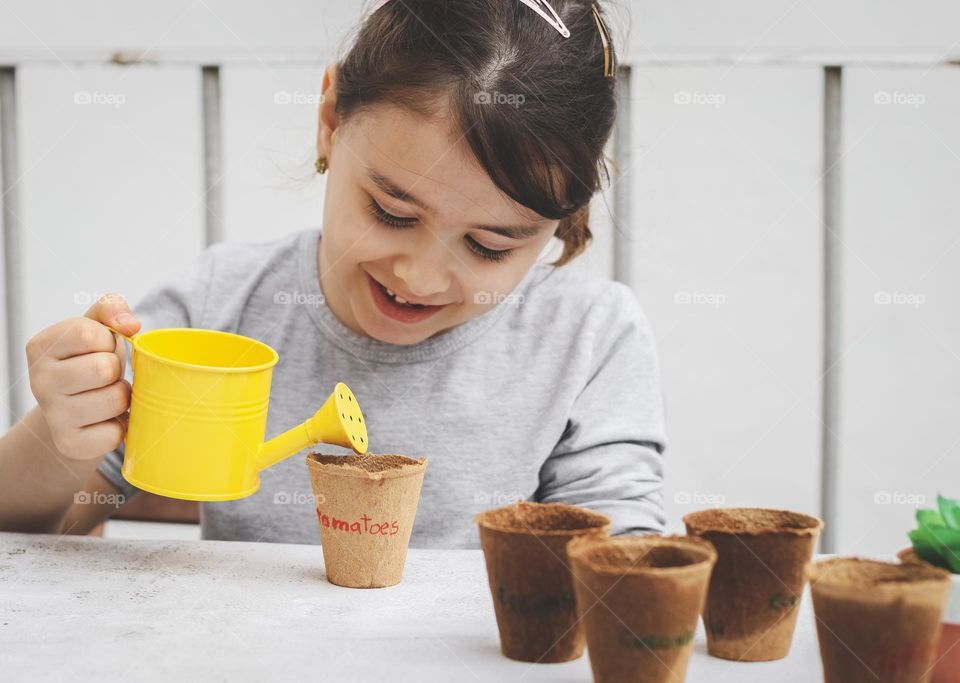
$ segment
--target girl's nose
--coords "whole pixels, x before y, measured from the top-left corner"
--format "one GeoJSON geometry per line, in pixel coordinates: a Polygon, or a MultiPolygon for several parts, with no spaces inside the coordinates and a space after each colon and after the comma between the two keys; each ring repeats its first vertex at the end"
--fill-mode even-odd
{"type": "Polygon", "coordinates": [[[429,299],[443,294],[449,290],[452,278],[448,266],[454,255],[448,252],[443,245],[437,244],[419,254],[410,254],[397,259],[394,265],[394,274],[403,284],[409,294],[419,299],[429,299]],[[442,250],[446,255],[440,254],[442,250]]]}

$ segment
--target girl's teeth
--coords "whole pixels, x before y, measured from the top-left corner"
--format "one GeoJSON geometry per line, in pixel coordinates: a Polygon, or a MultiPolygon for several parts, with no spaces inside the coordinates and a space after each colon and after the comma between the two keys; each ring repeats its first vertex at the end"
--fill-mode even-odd
{"type": "Polygon", "coordinates": [[[388,288],[385,288],[389,295],[394,298],[394,300],[401,304],[408,304],[409,302],[401,297],[397,296],[393,291],[388,288]]]}

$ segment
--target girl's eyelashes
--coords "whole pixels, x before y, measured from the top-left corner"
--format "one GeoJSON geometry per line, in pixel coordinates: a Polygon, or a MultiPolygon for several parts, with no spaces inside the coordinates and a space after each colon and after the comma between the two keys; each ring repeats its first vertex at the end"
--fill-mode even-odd
{"type": "MultiPolygon", "coordinates": [[[[392,214],[383,209],[376,200],[371,198],[368,209],[375,219],[382,224],[393,229],[401,229],[410,227],[417,223],[419,219],[407,217],[399,217],[392,214]]],[[[482,245],[468,234],[465,238],[469,249],[482,258],[494,262],[501,262],[513,251],[512,249],[500,250],[491,249],[482,245]]]]}
{"type": "Polygon", "coordinates": [[[495,262],[501,262],[513,251],[512,249],[500,250],[493,250],[483,246],[470,236],[468,234],[465,238],[470,249],[484,259],[495,262]]]}
{"type": "Polygon", "coordinates": [[[417,222],[417,218],[399,217],[389,213],[382,208],[376,200],[371,199],[369,206],[369,211],[379,222],[390,227],[397,228],[402,228],[409,227],[417,222]]]}

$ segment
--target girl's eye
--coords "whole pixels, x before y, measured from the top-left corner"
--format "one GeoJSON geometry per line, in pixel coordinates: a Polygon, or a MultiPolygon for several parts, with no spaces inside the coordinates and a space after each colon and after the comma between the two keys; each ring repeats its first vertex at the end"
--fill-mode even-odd
{"type": "MultiPolygon", "coordinates": [[[[388,227],[399,229],[410,227],[417,223],[419,219],[407,217],[399,217],[389,213],[375,200],[371,198],[368,209],[377,221],[388,227]]],[[[501,262],[513,251],[512,249],[500,250],[495,250],[485,247],[469,236],[465,237],[469,249],[485,260],[496,262],[501,262]]]]}
{"type": "Polygon", "coordinates": [[[471,251],[477,254],[483,259],[495,262],[501,262],[513,251],[512,249],[500,250],[493,250],[483,246],[471,237],[468,234],[465,238],[471,251]]]}
{"type": "Polygon", "coordinates": [[[382,208],[375,200],[371,199],[369,206],[369,211],[380,223],[393,228],[404,228],[409,227],[417,222],[417,218],[403,217],[399,217],[389,213],[382,208]]]}

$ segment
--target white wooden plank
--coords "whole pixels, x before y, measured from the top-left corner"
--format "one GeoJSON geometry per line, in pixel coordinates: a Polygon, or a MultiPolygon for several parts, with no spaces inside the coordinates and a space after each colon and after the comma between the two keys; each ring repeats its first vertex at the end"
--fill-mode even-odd
{"type": "Polygon", "coordinates": [[[830,62],[857,64],[864,59],[879,59],[892,55],[922,54],[940,58],[960,54],[955,27],[960,23],[960,5],[949,0],[921,0],[912,4],[888,0],[736,0],[721,3],[687,0],[666,3],[644,0],[630,3],[634,32],[630,46],[633,57],[669,59],[673,54],[727,56],[742,64],[770,55],[800,59],[828,58],[830,62]]]}
{"type": "MultiPolygon", "coordinates": [[[[7,342],[9,333],[8,322],[10,312],[6,310],[7,292],[6,246],[5,239],[0,239],[0,381],[5,390],[0,399],[0,430],[6,431],[10,426],[11,398],[9,391],[11,385],[8,358],[9,347],[7,342]]],[[[5,151],[5,144],[15,144],[14,127],[4,120],[4,109],[13,108],[14,75],[12,71],[0,72],[0,160],[7,162],[8,158],[3,154],[12,152],[8,147],[5,151]]],[[[14,197],[16,178],[4,173],[6,163],[0,163],[0,192],[2,199],[0,206],[6,206],[14,197]]],[[[0,234],[5,234],[7,227],[4,215],[7,211],[0,209],[0,234]]]]}
{"type": "Polygon", "coordinates": [[[960,261],[960,128],[960,70],[953,67],[929,70],[848,70],[845,74],[844,236],[845,241],[844,356],[841,365],[841,492],[840,549],[889,552],[905,546],[917,502],[934,505],[937,492],[960,498],[960,442],[957,419],[960,409],[960,261]]]}
{"type": "MultiPolygon", "coordinates": [[[[104,292],[118,291],[134,305],[148,289],[167,280],[203,247],[199,70],[186,68],[77,68],[71,73],[62,68],[26,67],[19,72],[21,161],[23,255],[26,278],[24,295],[28,336],[61,319],[81,315],[104,292]]],[[[22,386],[28,405],[35,404],[27,386],[22,386]]]]}
{"type": "Polygon", "coordinates": [[[278,238],[290,232],[322,224],[324,181],[315,174],[317,115],[323,68],[306,69],[298,68],[227,67],[221,70],[224,157],[222,162],[225,228],[227,240],[260,242],[278,238]]]}
{"type": "Polygon", "coordinates": [[[818,512],[822,247],[820,189],[822,73],[819,69],[759,69],[639,68],[634,72],[634,206],[633,242],[634,286],[657,336],[663,374],[669,444],[665,497],[672,529],[680,529],[680,516],[695,509],[717,505],[762,505],[818,512]]]}
{"type": "Polygon", "coordinates": [[[77,52],[92,51],[108,55],[115,51],[161,61],[178,54],[201,51],[210,54],[217,52],[244,55],[251,64],[259,64],[271,50],[332,53],[360,17],[361,4],[322,0],[311,2],[296,0],[239,3],[228,0],[173,0],[131,3],[118,0],[76,2],[55,0],[38,3],[27,0],[11,0],[0,5],[0,45],[5,53],[29,53],[40,59],[52,60],[77,52]]]}
{"type": "MultiPolygon", "coordinates": [[[[867,61],[913,58],[944,61],[960,56],[955,27],[960,24],[960,5],[950,0],[922,0],[910,4],[893,0],[735,0],[723,3],[688,0],[666,3],[651,0],[606,3],[610,25],[630,61],[647,63],[708,59],[749,64],[761,59],[856,64],[867,61]]],[[[132,3],[116,0],[92,2],[7,0],[0,7],[0,61],[11,58],[53,61],[91,58],[106,59],[115,51],[166,61],[188,57],[199,62],[219,62],[221,58],[257,65],[291,57],[307,64],[318,57],[329,60],[372,2],[278,0],[251,2],[172,0],[160,3],[132,3]]]]}
{"type": "Polygon", "coordinates": [[[822,351],[821,412],[821,460],[820,483],[821,516],[827,523],[821,534],[821,549],[825,552],[836,552],[836,523],[840,517],[838,505],[840,485],[839,452],[839,441],[836,436],[840,428],[840,363],[842,359],[844,334],[842,313],[843,287],[843,177],[843,75],[841,67],[829,67],[824,70],[824,122],[822,199],[823,203],[823,258],[824,278],[823,287],[824,335],[822,351]]]}

